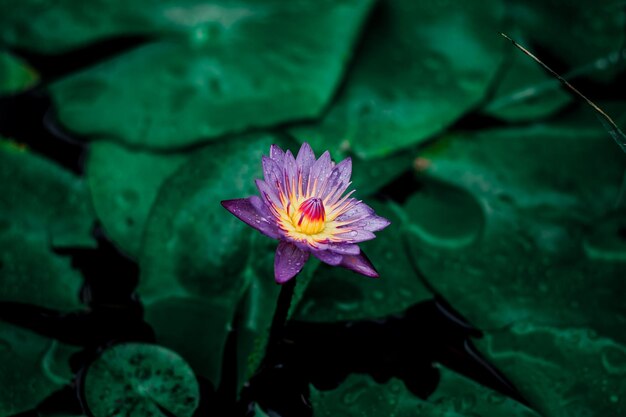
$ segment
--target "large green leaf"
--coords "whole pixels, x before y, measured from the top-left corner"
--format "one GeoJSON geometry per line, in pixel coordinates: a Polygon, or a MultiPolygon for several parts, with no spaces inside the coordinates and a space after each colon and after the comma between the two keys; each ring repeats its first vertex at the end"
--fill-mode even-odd
{"type": "Polygon", "coordinates": [[[614,294],[622,288],[626,267],[626,241],[621,237],[626,221],[624,208],[616,207],[626,163],[623,153],[610,140],[599,124],[569,118],[553,124],[454,135],[426,150],[421,156],[425,186],[405,204],[407,226],[416,258],[432,285],[465,316],[480,328],[487,330],[487,340],[480,345],[487,357],[495,362],[542,414],[551,417],[581,414],[619,415],[624,413],[623,403],[611,399],[623,386],[624,372],[618,359],[626,350],[623,328],[626,324],[626,301],[614,294]],[[615,368],[602,367],[610,353],[615,368]],[[450,193],[438,182],[447,182],[450,193]]]}
{"type": "Polygon", "coordinates": [[[79,307],[79,291],[83,279],[71,266],[70,259],[58,256],[53,252],[53,248],[67,246],[90,246],[94,244],[89,234],[94,220],[86,187],[81,179],[14,143],[2,140],[0,144],[0,181],[2,188],[0,195],[0,300],[38,304],[48,308],[71,309],[79,307]]]}
{"type": "Polygon", "coordinates": [[[6,51],[0,49],[0,95],[3,95],[17,93],[32,87],[38,80],[38,76],[36,72],[25,63],[17,57],[6,51]]]}
{"type": "Polygon", "coordinates": [[[489,417],[538,417],[538,414],[518,403],[440,366],[441,379],[436,391],[426,401],[414,396],[400,380],[393,379],[385,384],[378,384],[369,376],[352,374],[345,382],[333,391],[319,391],[314,388],[311,389],[311,400],[315,417],[373,417],[384,416],[407,417],[459,417],[463,416],[470,417],[476,416],[489,417]]]}
{"type": "Polygon", "coordinates": [[[350,149],[357,155],[368,158],[386,155],[396,150],[423,141],[444,129],[473,107],[481,100],[501,61],[502,42],[497,33],[501,26],[504,2],[497,0],[474,2],[419,2],[408,0],[389,0],[381,3],[373,20],[369,26],[346,83],[340,95],[319,124],[299,125],[290,130],[299,140],[310,142],[314,148],[327,148],[335,152],[341,147],[350,149]]]}
{"type": "Polygon", "coordinates": [[[400,220],[386,204],[375,203],[371,206],[376,210],[377,214],[389,219],[392,223],[388,228],[378,233],[374,240],[362,243],[360,246],[378,270],[380,277],[375,279],[363,276],[341,268],[324,265],[317,270],[295,316],[300,320],[325,322],[343,320],[357,320],[383,316],[400,312],[418,302],[432,297],[415,274],[402,240],[402,225],[400,220]]]}
{"type": "Polygon", "coordinates": [[[195,375],[187,363],[174,352],[159,346],[146,344],[131,343],[114,346],[104,351],[101,356],[90,365],[86,373],[84,385],[84,393],[87,405],[94,417],[124,416],[177,417],[191,417],[199,403],[199,387],[195,375]]]}
{"type": "Polygon", "coordinates": [[[6,416],[16,414],[33,408],[41,401],[66,384],[70,383],[72,375],[68,362],[70,356],[76,349],[12,325],[0,321],[0,387],[0,415],[6,416]]]}
{"type": "MultiPolygon", "coordinates": [[[[340,2],[301,0],[288,2],[276,1],[250,1],[240,5],[240,12],[227,22],[205,24],[195,35],[194,42],[161,41],[148,44],[63,79],[50,88],[61,122],[72,131],[88,136],[105,135],[135,146],[164,149],[189,145],[252,127],[264,127],[287,121],[318,116],[328,102],[339,81],[357,35],[371,5],[371,0],[340,2]]],[[[220,4],[206,4],[207,9],[220,4]]],[[[180,13],[194,13],[184,9],[180,13]]]]}
{"type": "Polygon", "coordinates": [[[161,184],[181,165],[188,159],[189,153],[158,154],[129,149],[109,141],[97,141],[92,144],[87,162],[87,175],[95,210],[109,238],[132,257],[138,257],[146,221],[161,184]]]}
{"type": "MultiPolygon", "coordinates": [[[[243,301],[242,323],[252,334],[245,337],[245,343],[254,344],[257,336],[263,333],[271,321],[279,287],[275,284],[273,274],[273,256],[277,242],[261,235],[236,218],[221,206],[220,200],[245,197],[257,193],[253,179],[262,177],[261,154],[267,154],[272,143],[285,146],[284,140],[272,135],[260,134],[242,137],[203,148],[165,182],[157,198],[147,224],[141,259],[142,274],[139,289],[146,311],[146,319],[154,328],[160,343],[178,350],[198,372],[218,384],[225,341],[239,305],[243,301]]],[[[245,356],[255,351],[251,346],[239,348],[244,363],[245,356]]]]}

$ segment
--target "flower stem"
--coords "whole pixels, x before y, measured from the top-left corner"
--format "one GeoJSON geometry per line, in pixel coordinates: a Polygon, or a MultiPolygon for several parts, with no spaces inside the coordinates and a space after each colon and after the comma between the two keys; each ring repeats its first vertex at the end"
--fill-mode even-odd
{"type": "Polygon", "coordinates": [[[296,276],[281,286],[280,294],[278,298],[275,312],[270,330],[268,345],[268,349],[270,350],[279,343],[283,336],[283,332],[294,293],[297,277],[296,276]]]}

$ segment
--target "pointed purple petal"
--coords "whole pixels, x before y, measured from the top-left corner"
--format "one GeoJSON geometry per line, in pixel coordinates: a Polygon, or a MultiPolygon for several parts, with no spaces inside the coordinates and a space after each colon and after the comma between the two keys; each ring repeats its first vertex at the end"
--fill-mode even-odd
{"type": "Polygon", "coordinates": [[[374,278],[376,278],[380,275],[378,273],[365,254],[362,251],[360,255],[344,255],[341,263],[339,266],[349,269],[363,275],[374,278]]]}
{"type": "Polygon", "coordinates": [[[260,194],[268,206],[282,207],[282,204],[278,196],[277,191],[274,187],[270,187],[265,181],[258,179],[255,181],[260,194]]]}
{"type": "Polygon", "coordinates": [[[276,251],[274,267],[275,269],[275,279],[277,283],[282,284],[293,278],[295,276],[301,271],[309,256],[308,252],[303,251],[291,243],[284,241],[280,241],[276,251]]]}
{"type": "Polygon", "coordinates": [[[283,174],[282,169],[273,159],[263,156],[262,159],[262,163],[265,182],[272,188],[277,189],[284,189],[284,178],[283,174]]]}
{"type": "Polygon", "coordinates": [[[331,243],[327,245],[327,250],[340,254],[345,255],[357,255],[360,253],[360,249],[358,245],[354,244],[342,243],[331,243]]]}
{"type": "Polygon", "coordinates": [[[372,215],[362,219],[358,220],[341,227],[353,229],[357,228],[365,230],[371,232],[379,231],[387,227],[391,222],[387,219],[376,215],[372,215]]]}
{"type": "Polygon", "coordinates": [[[278,146],[274,144],[272,144],[270,148],[270,158],[274,160],[279,166],[283,166],[284,156],[285,154],[283,150],[278,146]]]}
{"type": "Polygon", "coordinates": [[[222,201],[221,204],[229,211],[238,218],[250,226],[258,230],[262,233],[268,236],[277,239],[281,235],[272,215],[267,211],[263,212],[263,208],[267,209],[258,196],[252,196],[254,197],[222,201]]]}
{"type": "Polygon", "coordinates": [[[287,192],[289,196],[292,189],[297,196],[298,183],[297,178],[297,167],[295,159],[293,155],[290,151],[287,151],[284,158],[283,173],[285,184],[285,188],[287,192]]]}
{"type": "Polygon", "coordinates": [[[348,157],[335,166],[328,178],[323,189],[320,194],[320,198],[324,200],[326,205],[332,205],[339,199],[349,186],[352,169],[352,163],[351,158],[348,157]]]}
{"type": "Polygon", "coordinates": [[[342,222],[351,221],[355,221],[369,216],[374,214],[374,210],[370,207],[364,203],[360,202],[356,199],[350,198],[349,201],[352,206],[346,211],[335,219],[342,222]]]}
{"type": "Polygon", "coordinates": [[[327,151],[320,156],[320,158],[312,165],[309,180],[309,191],[312,192],[313,184],[316,183],[316,196],[318,196],[324,183],[332,171],[332,163],[329,152],[327,151]]]}
{"type": "Polygon", "coordinates": [[[340,254],[328,251],[313,251],[313,255],[323,262],[333,266],[339,265],[342,261],[343,256],[340,254]]]}
{"type": "Polygon", "coordinates": [[[343,239],[347,243],[357,243],[365,241],[374,239],[375,235],[371,232],[363,229],[351,229],[353,230],[348,229],[345,233],[336,234],[335,236],[343,239]]]}
{"type": "Polygon", "coordinates": [[[316,161],[314,153],[312,149],[309,144],[305,142],[301,147],[296,158],[297,167],[301,175],[302,179],[302,188],[305,194],[307,189],[311,168],[316,161]]]}

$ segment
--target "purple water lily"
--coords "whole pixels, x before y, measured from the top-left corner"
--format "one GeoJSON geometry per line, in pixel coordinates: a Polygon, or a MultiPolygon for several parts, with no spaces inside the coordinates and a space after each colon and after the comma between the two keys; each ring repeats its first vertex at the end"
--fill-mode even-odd
{"type": "Polygon", "coordinates": [[[351,197],[355,190],[344,195],[351,183],[352,160],[348,158],[336,165],[332,162],[328,150],[317,160],[310,146],[304,142],[295,159],[290,151],[285,152],[276,145],[271,145],[269,157],[263,156],[262,161],[265,180],[255,180],[261,197],[255,195],[247,198],[222,201],[222,205],[238,218],[267,236],[280,240],[275,257],[275,278],[278,283],[285,283],[299,273],[311,253],[320,260],[330,265],[344,267],[369,277],[378,277],[378,273],[356,243],[376,238],[373,232],[384,229],[390,224],[388,220],[376,215],[371,207],[351,197]]]}

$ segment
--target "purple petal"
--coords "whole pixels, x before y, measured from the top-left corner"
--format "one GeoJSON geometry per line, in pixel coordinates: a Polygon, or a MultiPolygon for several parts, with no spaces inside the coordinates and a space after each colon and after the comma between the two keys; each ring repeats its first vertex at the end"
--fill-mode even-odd
{"type": "Polygon", "coordinates": [[[284,169],[284,177],[286,189],[288,194],[290,194],[290,190],[293,190],[295,195],[298,188],[297,177],[297,167],[295,159],[293,155],[290,151],[285,152],[283,171],[284,169]]]}
{"type": "Polygon", "coordinates": [[[323,189],[320,194],[320,198],[324,200],[327,205],[331,205],[338,201],[339,199],[346,190],[350,184],[350,180],[352,169],[352,163],[351,158],[348,157],[335,166],[328,178],[323,189]]]}
{"type": "Polygon", "coordinates": [[[339,265],[342,261],[343,256],[340,254],[328,251],[313,251],[313,255],[323,262],[333,266],[339,265]]]}
{"type": "Polygon", "coordinates": [[[302,250],[290,243],[285,241],[280,241],[276,251],[274,267],[275,269],[275,279],[277,283],[282,284],[291,279],[299,273],[308,259],[309,253],[302,250]]]}
{"type": "Polygon", "coordinates": [[[254,196],[247,198],[221,201],[221,205],[242,221],[266,235],[273,238],[280,238],[279,230],[275,222],[273,217],[269,212],[258,196],[254,196]]]}
{"type": "Polygon", "coordinates": [[[282,204],[278,196],[277,191],[274,187],[270,187],[265,181],[258,179],[255,181],[260,194],[264,199],[268,205],[276,207],[282,207],[282,204]]]}
{"type": "Polygon", "coordinates": [[[336,218],[337,221],[345,222],[348,221],[355,221],[369,216],[374,214],[374,210],[367,205],[352,198],[348,201],[353,205],[345,212],[336,218]]]}
{"type": "Polygon", "coordinates": [[[340,254],[345,255],[357,255],[360,253],[360,249],[358,245],[354,244],[342,243],[331,243],[327,245],[327,250],[340,254]]]}
{"type": "Polygon", "coordinates": [[[301,174],[302,178],[302,187],[306,195],[306,192],[309,180],[311,168],[315,162],[315,156],[313,151],[309,144],[305,142],[301,147],[296,158],[296,162],[298,169],[301,174]]]}
{"type": "Polygon", "coordinates": [[[265,182],[272,188],[284,188],[284,178],[283,174],[282,169],[273,159],[263,156],[262,159],[262,163],[264,175],[265,182]]]}
{"type": "Polygon", "coordinates": [[[375,215],[371,215],[371,216],[358,220],[341,227],[353,229],[357,228],[365,230],[371,232],[379,231],[387,227],[391,223],[388,219],[375,215]]]}
{"type": "Polygon", "coordinates": [[[283,150],[278,146],[274,144],[272,144],[270,148],[270,158],[274,160],[279,166],[282,166],[284,162],[284,156],[285,154],[283,150]]]}
{"type": "Polygon", "coordinates": [[[365,254],[362,252],[358,255],[344,255],[341,263],[339,266],[349,269],[363,275],[370,277],[376,278],[380,275],[378,273],[365,254]]]}
{"type": "Polygon", "coordinates": [[[313,192],[312,191],[313,184],[316,182],[317,183],[316,190],[316,195],[318,196],[324,183],[332,171],[332,163],[329,152],[327,151],[320,156],[320,158],[312,165],[309,180],[310,187],[309,191],[313,192]]]}
{"type": "Polygon", "coordinates": [[[344,233],[334,235],[343,239],[347,243],[357,243],[365,241],[374,239],[375,235],[371,232],[363,229],[351,229],[353,230],[348,230],[344,233]]]}

